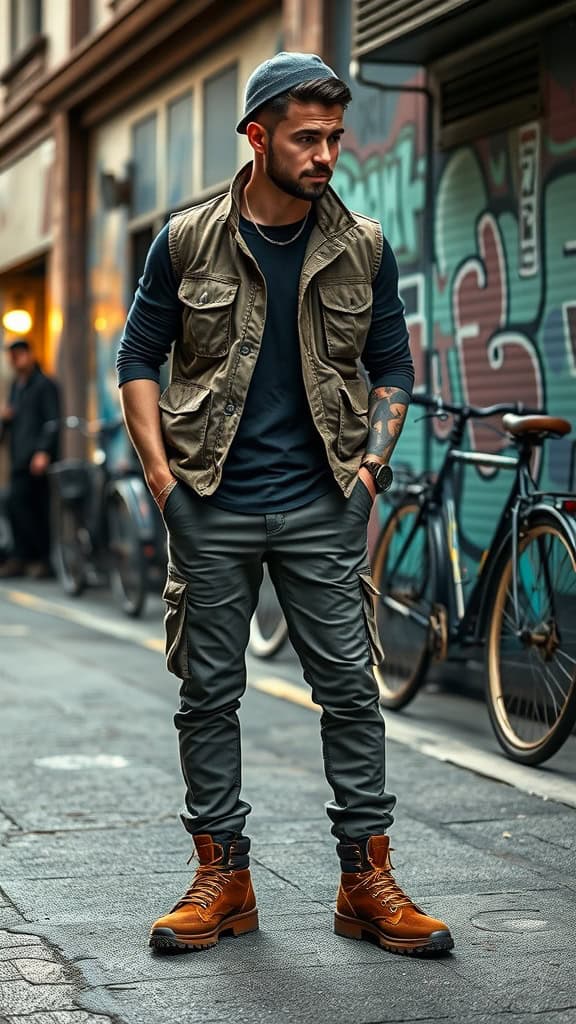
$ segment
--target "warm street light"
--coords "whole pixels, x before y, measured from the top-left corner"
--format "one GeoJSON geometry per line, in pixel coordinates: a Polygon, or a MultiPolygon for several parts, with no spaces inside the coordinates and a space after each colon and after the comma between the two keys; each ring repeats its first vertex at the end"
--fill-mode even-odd
{"type": "Polygon", "coordinates": [[[27,334],[30,330],[32,326],[32,318],[29,312],[23,309],[13,309],[8,311],[3,315],[2,320],[3,327],[12,334],[23,335],[27,334]]]}

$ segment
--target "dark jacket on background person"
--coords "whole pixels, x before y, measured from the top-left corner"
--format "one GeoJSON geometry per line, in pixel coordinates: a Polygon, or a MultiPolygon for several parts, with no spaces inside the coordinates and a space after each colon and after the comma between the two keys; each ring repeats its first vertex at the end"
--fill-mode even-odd
{"type": "Polygon", "coordinates": [[[8,403],[13,411],[13,418],[1,426],[2,436],[8,435],[12,476],[28,472],[32,456],[39,451],[46,452],[52,461],[58,458],[60,406],[58,388],[54,382],[36,367],[26,382],[21,385],[16,379],[12,382],[9,394],[8,403]]]}

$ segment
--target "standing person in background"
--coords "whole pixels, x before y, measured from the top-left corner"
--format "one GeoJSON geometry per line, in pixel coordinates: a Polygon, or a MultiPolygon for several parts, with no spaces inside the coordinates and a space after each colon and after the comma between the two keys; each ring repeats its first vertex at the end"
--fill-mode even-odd
{"type": "Polygon", "coordinates": [[[36,579],[50,576],[50,533],[48,465],[58,457],[59,423],[59,397],[56,384],[42,372],[36,361],[28,341],[19,339],[7,346],[8,357],[15,374],[9,393],[8,405],[0,411],[0,437],[9,439],[10,477],[7,510],[13,537],[13,554],[0,568],[0,578],[28,575],[36,579]]]}
{"type": "Polygon", "coordinates": [[[241,796],[240,728],[237,713],[246,683],[245,651],[266,560],[315,701],[322,707],[321,729],[326,776],[335,796],[327,805],[342,869],[335,924],[337,933],[356,938],[374,935],[387,950],[410,953],[442,953],[454,945],[446,924],[425,914],[400,888],[393,877],[387,834],[396,798],[386,791],[384,729],[371,662],[380,660],[365,539],[373,498],[392,483],[389,461],[405,420],[414,378],[395,259],[378,222],[349,211],[328,185],[338,157],[350,90],[317,55],[282,52],[255,69],[247,84],[244,114],[236,130],[247,135],[255,159],[237,174],[229,193],[174,216],[153,243],[122,340],[118,362],[124,416],[152,494],[163,512],[169,535],[170,566],[165,593],[168,667],[182,681],[176,722],[187,794],[182,819],[195,844],[200,866],[190,887],[174,908],[153,925],[149,944],[162,952],[214,945],[223,932],[249,932],[259,926],[249,870],[250,839],[243,833],[250,806],[241,796]],[[173,347],[171,384],[160,397],[159,368],[173,347]],[[371,382],[370,394],[357,366],[361,357],[371,382]]]}

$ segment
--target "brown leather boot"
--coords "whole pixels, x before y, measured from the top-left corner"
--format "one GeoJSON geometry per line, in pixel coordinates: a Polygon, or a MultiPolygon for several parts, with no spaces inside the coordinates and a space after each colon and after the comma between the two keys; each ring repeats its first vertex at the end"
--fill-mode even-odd
{"type": "Polygon", "coordinates": [[[193,836],[200,863],[190,887],[169,913],[155,922],[151,929],[149,945],[159,952],[187,951],[215,946],[221,935],[228,933],[235,936],[258,929],[258,914],[249,870],[247,866],[250,840],[244,837],[222,844],[215,842],[210,834],[193,836]]]}
{"type": "Polygon", "coordinates": [[[380,946],[392,952],[413,955],[431,955],[445,953],[453,948],[454,943],[447,925],[441,921],[430,917],[409,898],[394,880],[389,854],[389,838],[385,835],[370,836],[365,846],[352,840],[340,843],[338,849],[343,869],[338,896],[334,927],[336,934],[356,939],[363,939],[373,935],[378,941],[380,946]]]}

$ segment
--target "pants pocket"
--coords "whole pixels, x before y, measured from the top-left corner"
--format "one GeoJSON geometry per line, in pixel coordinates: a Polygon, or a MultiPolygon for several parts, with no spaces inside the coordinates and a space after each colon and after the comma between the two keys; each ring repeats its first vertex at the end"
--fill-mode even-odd
{"type": "Polygon", "coordinates": [[[360,571],[359,575],[362,592],[363,611],[373,664],[379,666],[385,660],[385,654],[380,639],[377,624],[377,609],[380,598],[380,592],[374,584],[369,571],[360,571]]]}
{"type": "Polygon", "coordinates": [[[166,612],[164,621],[166,636],[166,661],[168,670],[181,680],[187,678],[189,674],[188,663],[188,646],[186,630],[187,606],[187,593],[188,585],[186,581],[179,577],[169,568],[162,599],[166,602],[166,612]]]}

